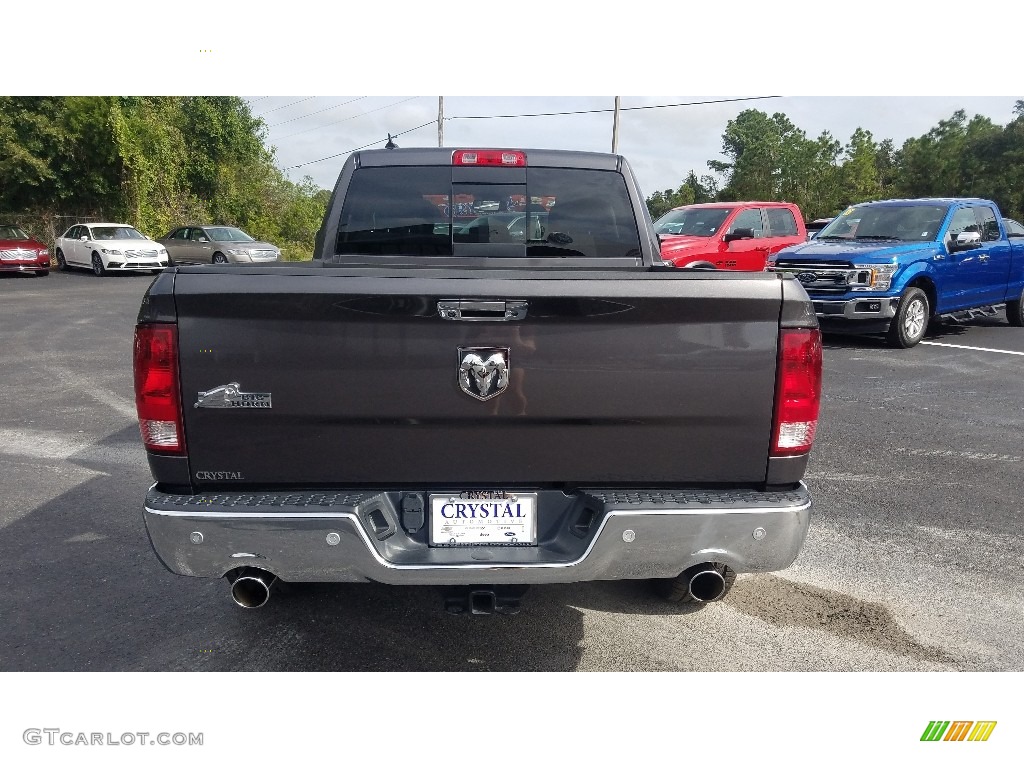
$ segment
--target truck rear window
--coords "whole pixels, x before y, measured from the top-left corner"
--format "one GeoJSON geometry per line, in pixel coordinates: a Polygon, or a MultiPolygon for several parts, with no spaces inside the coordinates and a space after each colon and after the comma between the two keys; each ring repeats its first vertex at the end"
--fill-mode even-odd
{"type": "Polygon", "coordinates": [[[461,169],[453,182],[451,166],[397,166],[356,168],[345,196],[336,239],[336,254],[448,256],[640,258],[639,233],[623,175],[612,171],[531,167],[510,172],[505,183],[499,169],[461,169]]]}

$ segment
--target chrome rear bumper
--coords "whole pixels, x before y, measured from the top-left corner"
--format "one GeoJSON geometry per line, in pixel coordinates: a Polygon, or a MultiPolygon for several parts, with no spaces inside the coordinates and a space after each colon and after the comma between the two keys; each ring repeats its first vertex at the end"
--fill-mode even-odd
{"type": "Polygon", "coordinates": [[[804,485],[785,493],[677,491],[673,492],[615,491],[585,491],[568,499],[563,511],[543,522],[538,546],[509,548],[492,546],[436,548],[397,525],[388,533],[366,521],[368,508],[394,514],[394,493],[241,494],[182,497],[150,490],[143,515],[154,550],[170,571],[188,576],[219,577],[243,565],[264,569],[287,581],[371,581],[396,585],[533,584],[598,580],[674,577],[690,566],[709,561],[724,563],[739,572],[764,572],[785,569],[796,559],[806,535],[812,509],[811,497],[804,485]],[[581,529],[576,514],[582,499],[593,512],[586,530],[581,529]]]}

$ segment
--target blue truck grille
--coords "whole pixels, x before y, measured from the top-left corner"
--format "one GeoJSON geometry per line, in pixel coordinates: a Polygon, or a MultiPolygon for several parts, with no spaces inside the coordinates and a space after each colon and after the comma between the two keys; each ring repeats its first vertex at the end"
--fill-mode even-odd
{"type": "MultiPolygon", "coordinates": [[[[796,277],[809,293],[846,293],[851,285],[860,283],[852,264],[848,262],[823,262],[810,260],[788,259],[781,259],[769,266],[768,271],[788,273],[796,277]]],[[[870,282],[870,272],[866,277],[870,282]]]]}

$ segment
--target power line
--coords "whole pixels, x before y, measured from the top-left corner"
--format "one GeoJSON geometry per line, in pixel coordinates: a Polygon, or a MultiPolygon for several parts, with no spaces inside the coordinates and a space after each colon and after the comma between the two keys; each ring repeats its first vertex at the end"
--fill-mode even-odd
{"type": "MultiPolygon", "coordinates": [[[[447,117],[446,120],[469,119],[488,119],[521,118],[552,116],[560,116],[605,113],[614,112],[613,107],[600,109],[509,115],[468,115],[447,117]]],[[[779,96],[760,96],[756,97],[748,97],[712,100],[683,103],[629,107],[622,107],[619,111],[629,111],[655,109],[723,103],[782,98],[779,96]]]]}
{"type": "MultiPolygon", "coordinates": [[[[349,150],[317,160],[309,160],[304,163],[300,163],[297,165],[291,165],[286,168],[282,168],[283,171],[289,171],[316,163],[322,163],[326,160],[332,160],[339,158],[343,155],[349,155],[360,150],[366,150],[367,147],[379,143],[385,139],[378,139],[362,146],[357,146],[349,150]]],[[[398,138],[398,136],[425,128],[429,125],[437,125],[437,120],[431,120],[421,125],[406,130],[388,134],[392,138],[398,138]]]]}
{"type": "Polygon", "coordinates": [[[257,117],[261,117],[272,112],[274,112],[312,99],[318,97],[312,96],[303,98],[291,103],[278,107],[272,109],[257,116],[257,117]]]}
{"type": "Polygon", "coordinates": [[[295,121],[307,118],[320,113],[333,110],[367,97],[361,96],[334,106],[325,108],[320,110],[274,124],[268,126],[266,127],[271,128],[295,121]]]}
{"type": "MultiPolygon", "coordinates": [[[[493,119],[592,114],[613,112],[615,109],[595,109],[589,110],[511,115],[453,116],[444,118],[445,121],[464,119],[493,119]]],[[[700,101],[695,102],[620,108],[620,111],[629,111],[690,106],[780,98],[780,96],[760,96],[700,101]]],[[[380,140],[326,157],[283,168],[282,170],[290,170],[336,158],[377,144],[380,140]]],[[[390,136],[395,137],[418,130],[428,125],[435,125],[437,120],[432,120],[426,123],[390,136]]],[[[366,114],[400,104],[418,97],[413,97],[361,114],[366,114]]],[[[319,126],[282,137],[277,138],[279,140],[320,128],[328,127],[336,122],[326,126],[319,126]]],[[[349,118],[338,122],[343,122],[349,118]]]]}
{"type": "Polygon", "coordinates": [[[365,112],[350,116],[334,122],[319,126],[315,126],[283,136],[274,138],[275,141],[281,141],[288,138],[312,131],[327,128],[356,118],[402,104],[420,97],[414,96],[380,107],[365,112]]]}

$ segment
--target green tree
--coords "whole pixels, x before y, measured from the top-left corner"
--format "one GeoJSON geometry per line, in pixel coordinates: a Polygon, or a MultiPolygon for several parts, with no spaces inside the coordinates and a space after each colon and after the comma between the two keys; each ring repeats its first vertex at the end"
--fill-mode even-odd
{"type": "Polygon", "coordinates": [[[841,196],[838,207],[844,207],[850,204],[882,198],[882,189],[877,162],[879,149],[873,138],[871,132],[858,127],[854,132],[845,148],[840,174],[841,182],[841,196]]]}
{"type": "Polygon", "coordinates": [[[153,236],[160,236],[174,226],[202,221],[237,225],[255,236],[286,244],[288,255],[308,259],[329,195],[307,178],[297,184],[288,181],[276,166],[273,151],[265,146],[266,128],[240,97],[0,97],[0,211],[17,212],[38,222],[57,212],[125,220],[153,236]]]}
{"type": "Polygon", "coordinates": [[[0,188],[0,210],[17,210],[41,205],[49,198],[57,180],[51,161],[60,151],[66,139],[60,120],[60,101],[49,97],[0,97],[0,179],[4,180],[0,188]]]}
{"type": "Polygon", "coordinates": [[[729,161],[708,161],[709,168],[727,178],[718,198],[725,200],[742,200],[775,199],[781,191],[781,178],[785,142],[792,138],[795,127],[784,114],[778,113],[770,117],[765,113],[758,110],[743,110],[735,119],[728,122],[722,138],[722,153],[729,161]]]}
{"type": "Polygon", "coordinates": [[[879,187],[879,199],[886,199],[894,197],[897,193],[899,152],[896,148],[892,139],[886,139],[877,145],[877,149],[875,157],[875,164],[879,187]]]}
{"type": "Polygon", "coordinates": [[[272,167],[273,155],[265,148],[266,128],[262,120],[253,117],[247,103],[239,97],[194,97],[183,99],[180,109],[180,124],[188,151],[188,158],[185,172],[189,187],[195,195],[205,199],[215,199],[219,191],[220,170],[226,166],[265,167],[259,176],[264,179],[272,167]]]}
{"type": "Polygon", "coordinates": [[[745,110],[728,123],[722,137],[724,154],[728,161],[709,161],[707,166],[724,178],[724,184],[716,197],[720,200],[785,200],[798,204],[806,216],[824,215],[837,205],[840,184],[837,169],[841,145],[826,131],[813,141],[784,114],[776,113],[771,116],[757,110],[745,110]]]}
{"type": "Polygon", "coordinates": [[[112,211],[119,210],[122,191],[123,167],[113,135],[110,115],[115,99],[111,97],[71,97],[54,101],[61,101],[58,120],[64,135],[64,141],[50,163],[56,172],[52,202],[70,206],[76,213],[112,211]]]}
{"type": "Polygon", "coordinates": [[[653,219],[657,219],[673,208],[691,204],[695,201],[693,189],[684,184],[675,191],[668,189],[654,193],[645,200],[647,207],[653,219]]]}
{"type": "Polygon", "coordinates": [[[814,141],[804,139],[791,141],[784,155],[784,162],[781,172],[781,189],[778,196],[770,199],[789,201],[797,204],[807,220],[832,214],[839,205],[841,178],[838,164],[842,145],[826,130],[814,141]]]}
{"type": "Polygon", "coordinates": [[[947,120],[943,120],[923,136],[906,140],[900,152],[900,170],[898,188],[901,194],[906,197],[955,196],[961,186],[960,171],[966,133],[966,112],[958,110],[947,120]]]}
{"type": "Polygon", "coordinates": [[[1021,155],[1014,151],[1020,115],[1006,128],[996,125],[988,118],[978,115],[968,120],[963,110],[958,110],[947,120],[943,120],[923,136],[907,140],[897,155],[898,174],[896,184],[898,195],[910,197],[943,196],[992,198],[1005,211],[1015,210],[1014,177],[1018,177],[1021,155]]]}
{"type": "Polygon", "coordinates": [[[160,237],[192,209],[184,164],[187,157],[187,146],[180,127],[178,109],[179,99],[154,97],[121,97],[112,103],[109,117],[116,149],[122,166],[121,179],[122,194],[121,209],[134,225],[150,236],[160,237]]]}
{"type": "Polygon", "coordinates": [[[718,193],[718,186],[713,176],[705,175],[698,179],[694,171],[691,170],[688,175],[682,186],[689,189],[692,193],[693,203],[706,203],[715,201],[718,193]]]}
{"type": "Polygon", "coordinates": [[[992,196],[999,204],[1005,214],[1018,220],[1024,220],[1024,100],[1017,100],[1014,109],[1014,119],[1004,128],[1000,142],[998,160],[992,164],[991,170],[994,181],[992,196]]]}

